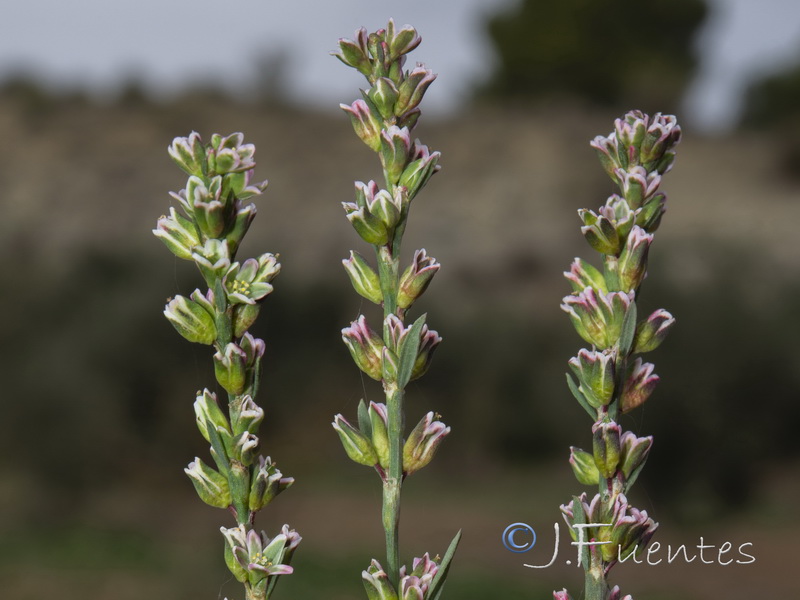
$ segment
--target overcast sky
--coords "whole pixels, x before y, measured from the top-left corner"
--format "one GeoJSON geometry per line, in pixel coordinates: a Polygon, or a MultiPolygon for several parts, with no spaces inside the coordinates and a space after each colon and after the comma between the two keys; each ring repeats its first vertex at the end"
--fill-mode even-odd
{"type": "MultiPolygon", "coordinates": [[[[425,62],[441,75],[426,97],[433,111],[459,105],[472,85],[490,71],[494,55],[481,27],[484,16],[515,4],[516,0],[262,0],[57,0],[30,0],[5,7],[0,25],[0,78],[25,69],[52,85],[85,86],[99,94],[113,93],[123,81],[135,75],[156,92],[168,94],[191,82],[215,80],[232,89],[243,89],[255,81],[259,60],[282,53],[286,58],[286,94],[310,105],[336,107],[339,101],[351,101],[354,87],[361,85],[360,77],[329,56],[339,37],[352,37],[353,31],[362,24],[372,30],[383,25],[390,15],[400,24],[413,23],[425,40],[412,57],[425,62]]],[[[753,74],[776,69],[800,55],[800,0],[708,0],[714,12],[699,40],[703,60],[698,79],[687,97],[687,115],[696,126],[711,130],[725,127],[735,118],[741,90],[753,74]]]]}

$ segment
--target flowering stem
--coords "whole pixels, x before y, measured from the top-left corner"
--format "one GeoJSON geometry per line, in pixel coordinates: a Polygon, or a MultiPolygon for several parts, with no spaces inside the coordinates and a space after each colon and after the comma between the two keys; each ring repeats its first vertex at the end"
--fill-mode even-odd
{"type": "Polygon", "coordinates": [[[358,367],[371,378],[382,383],[386,403],[360,403],[357,428],[337,414],[333,424],[349,457],[358,464],[374,467],[382,479],[382,521],[386,542],[386,565],[374,560],[361,575],[369,598],[413,597],[422,600],[438,599],[461,534],[457,534],[440,563],[426,555],[401,568],[399,545],[400,494],[404,478],[428,464],[441,440],[451,431],[430,411],[404,441],[404,390],[409,381],[423,375],[441,338],[426,326],[424,315],[407,327],[404,321],[407,311],[424,292],[440,265],[423,250],[416,250],[412,264],[401,273],[399,257],[411,202],[438,168],[439,155],[410,136],[420,114],[418,106],[435,75],[421,64],[409,71],[403,69],[407,54],[421,42],[417,33],[410,25],[398,30],[391,20],[386,28],[370,34],[362,28],[357,31],[355,40],[339,39],[340,52],[333,55],[365,76],[370,86],[352,105],[340,105],[350,116],[355,132],[370,149],[379,155],[384,176],[383,188],[373,181],[356,183],[356,201],[342,203],[348,219],[362,240],[374,247],[377,270],[355,251],[343,263],[356,292],[382,308],[381,336],[370,327],[363,315],[342,331],[342,337],[358,367]]]}
{"type": "Polygon", "coordinates": [[[405,391],[389,385],[386,390],[386,394],[388,413],[388,429],[390,449],[389,462],[389,473],[383,485],[383,501],[382,514],[386,540],[387,567],[390,580],[397,590],[400,576],[399,541],[400,503],[402,483],[402,446],[404,426],[403,400],[405,391]]]}
{"type": "Polygon", "coordinates": [[[604,571],[601,561],[592,556],[591,561],[591,565],[585,570],[585,600],[606,600],[609,588],[606,582],[604,571]]]}
{"type": "MultiPolygon", "coordinates": [[[[619,587],[609,588],[605,577],[616,562],[644,549],[658,525],[645,513],[628,504],[627,496],[645,463],[652,443],[652,437],[638,437],[617,424],[618,416],[639,406],[650,396],[658,380],[651,363],[643,363],[637,355],[657,349],[675,319],[661,308],[642,321],[637,321],[637,302],[640,286],[647,273],[648,251],[665,209],[666,195],[659,191],[662,176],[670,169],[675,156],[673,149],[681,137],[675,117],[656,114],[653,118],[634,110],[615,122],[615,131],[606,137],[598,136],[592,142],[607,173],[620,189],[620,194],[613,194],[597,212],[586,209],[577,211],[583,223],[582,232],[590,246],[602,255],[603,271],[577,258],[565,274],[574,291],[563,300],[562,309],[568,313],[579,335],[592,346],[568,361],[575,378],[568,374],[568,386],[577,400],[592,418],[592,452],[571,447],[570,463],[578,482],[598,488],[593,498],[584,493],[560,508],[571,528],[586,527],[582,533],[592,543],[584,554],[585,584],[584,597],[588,600],[620,600],[619,587]]],[[[565,590],[553,593],[556,600],[570,600],[565,590]]],[[[628,594],[622,600],[633,600],[628,594]]]]}
{"type": "MultiPolygon", "coordinates": [[[[396,382],[383,382],[387,409],[387,423],[389,450],[389,466],[388,475],[383,483],[382,518],[386,541],[387,571],[390,581],[398,590],[400,577],[399,538],[400,506],[403,475],[402,453],[404,429],[404,414],[403,409],[404,389],[399,387],[396,382]]],[[[384,326],[383,331],[384,343],[388,348],[391,342],[388,317],[393,314],[403,321],[397,305],[399,278],[399,257],[402,234],[399,226],[396,230],[391,245],[387,244],[376,248],[380,286],[383,299],[384,326]]],[[[395,190],[387,178],[386,182],[387,188],[394,196],[395,190]]],[[[405,221],[400,218],[404,228],[405,221]]]]}
{"type": "Polygon", "coordinates": [[[196,132],[185,138],[176,138],[168,152],[189,177],[185,189],[171,196],[178,201],[183,214],[171,207],[169,216],[160,217],[154,234],[179,258],[195,262],[209,288],[205,293],[198,289],[188,298],[179,295],[167,304],[165,315],[179,333],[189,341],[212,347],[215,381],[226,393],[228,410],[223,410],[215,392],[206,389],[197,394],[194,408],[198,429],[208,443],[216,470],[197,457],[185,470],[201,499],[213,507],[226,509],[235,516],[237,527],[220,529],[226,540],[225,561],[235,578],[244,585],[247,600],[266,600],[275,588],[277,576],[293,572],[289,564],[301,537],[286,526],[272,539],[252,528],[256,513],[294,482],[292,478],[284,478],[270,458],[258,454],[260,442],[256,435],[265,413],[255,402],[265,344],[247,332],[260,312],[260,303],[272,290],[271,282],[281,269],[274,255],[267,253],[237,263],[236,252],[256,212],[255,205],[245,201],[260,194],[267,184],[249,185],[255,164],[253,144],[243,144],[243,134],[213,135],[210,144],[204,144],[196,132]]]}
{"type": "Polygon", "coordinates": [[[384,328],[384,343],[387,343],[389,335],[386,319],[388,316],[397,313],[397,300],[399,269],[399,260],[397,257],[399,253],[399,244],[395,252],[387,245],[376,247],[376,253],[378,265],[378,272],[380,283],[380,290],[383,298],[384,328]]]}

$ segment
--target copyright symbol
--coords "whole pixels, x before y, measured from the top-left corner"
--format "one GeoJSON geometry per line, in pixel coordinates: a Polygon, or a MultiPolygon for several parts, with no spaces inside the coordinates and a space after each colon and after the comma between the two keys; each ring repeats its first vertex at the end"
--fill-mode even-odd
{"type": "Polygon", "coordinates": [[[504,531],[501,538],[503,544],[507,550],[516,553],[523,553],[532,549],[536,542],[536,534],[534,530],[530,525],[523,523],[515,523],[508,526],[504,531]]]}

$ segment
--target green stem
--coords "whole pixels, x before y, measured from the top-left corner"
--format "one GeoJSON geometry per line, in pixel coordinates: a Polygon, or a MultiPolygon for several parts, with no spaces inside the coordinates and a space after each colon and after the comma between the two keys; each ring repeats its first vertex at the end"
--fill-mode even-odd
{"type": "Polygon", "coordinates": [[[394,587],[398,589],[400,576],[399,539],[400,504],[402,481],[402,448],[404,424],[403,403],[404,391],[390,385],[386,391],[388,410],[388,432],[390,448],[389,469],[383,488],[383,496],[382,519],[386,537],[387,573],[394,587]]]}
{"type": "Polygon", "coordinates": [[[586,565],[585,578],[585,600],[606,600],[608,589],[602,565],[601,563],[595,563],[596,559],[593,555],[591,561],[591,566],[586,565]]]}
{"type": "MultiPolygon", "coordinates": [[[[395,382],[384,382],[388,415],[389,459],[389,468],[383,486],[382,519],[386,542],[386,569],[390,580],[395,589],[399,589],[400,574],[399,535],[400,503],[403,473],[402,468],[402,450],[404,427],[404,419],[403,406],[404,390],[398,388],[395,382]]],[[[384,343],[389,347],[390,341],[386,318],[391,314],[398,315],[397,299],[399,284],[399,260],[400,246],[405,219],[401,217],[401,222],[396,229],[391,246],[387,244],[376,248],[380,285],[383,298],[384,325],[383,330],[384,343]]],[[[389,190],[393,192],[393,186],[389,186],[389,190]]]]}
{"type": "MultiPolygon", "coordinates": [[[[399,539],[399,522],[402,479],[402,449],[404,425],[403,420],[403,401],[404,391],[391,382],[384,383],[388,413],[388,432],[390,452],[389,461],[389,469],[383,485],[382,521],[386,537],[387,575],[397,590],[400,578],[399,539]]],[[[396,252],[387,245],[377,248],[378,271],[383,298],[384,318],[383,334],[385,343],[388,347],[390,343],[386,318],[390,315],[398,313],[397,298],[399,279],[399,263],[396,252]]]]}
{"type": "MultiPolygon", "coordinates": [[[[397,314],[397,298],[399,282],[399,265],[398,252],[393,252],[388,245],[376,247],[376,250],[380,286],[383,298],[384,318],[384,324],[387,317],[392,314],[397,314]]],[[[384,327],[384,341],[388,343],[388,333],[385,326],[384,327]]]]}
{"type": "Polygon", "coordinates": [[[245,582],[246,600],[267,600],[266,587],[264,586],[252,586],[245,582]]]}

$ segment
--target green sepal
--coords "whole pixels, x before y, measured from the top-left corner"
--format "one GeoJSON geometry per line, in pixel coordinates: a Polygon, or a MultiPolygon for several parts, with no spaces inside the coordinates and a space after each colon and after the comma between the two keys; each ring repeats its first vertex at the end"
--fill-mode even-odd
{"type": "Polygon", "coordinates": [[[182,296],[178,295],[165,306],[164,314],[172,326],[188,341],[208,345],[213,343],[217,334],[214,317],[208,313],[204,307],[197,303],[182,296]]]}
{"type": "Polygon", "coordinates": [[[370,98],[378,110],[381,117],[385,120],[387,120],[394,116],[394,110],[399,94],[396,86],[391,80],[385,77],[380,77],[375,82],[373,86],[368,93],[370,98]]]}
{"type": "Polygon", "coordinates": [[[234,576],[236,580],[242,583],[246,582],[248,578],[248,571],[243,567],[234,554],[226,538],[224,545],[224,560],[226,565],[234,576]]]}
{"type": "Polygon", "coordinates": [[[345,451],[349,458],[358,464],[369,466],[373,466],[379,462],[378,455],[370,438],[366,436],[363,432],[355,428],[340,415],[336,415],[332,425],[339,436],[345,451]]]}
{"type": "Polygon", "coordinates": [[[404,389],[411,377],[415,363],[416,363],[420,344],[420,335],[427,315],[425,314],[416,320],[402,340],[398,349],[398,363],[397,382],[399,389],[404,389]]]}
{"type": "Polygon", "coordinates": [[[439,600],[441,595],[451,562],[460,541],[462,534],[462,530],[459,530],[451,542],[439,566],[438,570],[431,583],[426,596],[432,600],[439,600]]]}
{"type": "Polygon", "coordinates": [[[381,415],[378,409],[374,408],[375,404],[371,404],[368,413],[370,421],[370,428],[371,434],[370,439],[377,455],[379,464],[385,469],[389,467],[390,457],[390,447],[388,430],[386,421],[384,419],[386,415],[381,415]]]}
{"type": "Polygon", "coordinates": [[[369,76],[373,70],[370,62],[359,45],[355,42],[347,39],[339,40],[339,46],[340,52],[331,54],[347,65],[356,69],[364,75],[369,76]]]}
{"type": "Polygon", "coordinates": [[[582,484],[587,485],[599,485],[600,474],[594,459],[593,455],[577,447],[570,447],[570,464],[577,480],[582,484]]]}
{"type": "Polygon", "coordinates": [[[236,304],[233,308],[233,333],[236,338],[242,337],[256,320],[260,310],[260,304],[236,304]]]}
{"type": "Polygon", "coordinates": [[[231,496],[227,479],[217,471],[207,466],[198,456],[184,471],[190,479],[200,499],[208,505],[218,508],[227,508],[231,503],[231,496]]]}
{"type": "Polygon", "coordinates": [[[646,443],[640,441],[641,448],[637,450],[637,454],[642,456],[635,462],[639,463],[632,469],[626,468],[631,459],[630,451],[630,447],[623,447],[624,453],[621,459],[624,482],[624,491],[627,495],[628,490],[632,487],[646,463],[652,443],[652,438],[646,443]]]}

